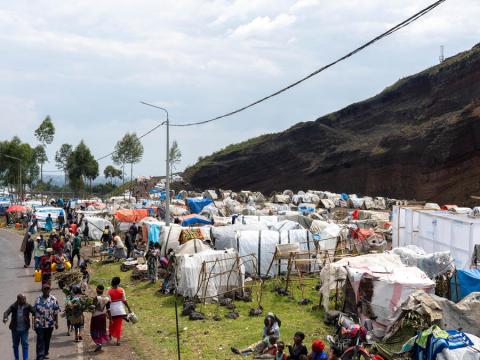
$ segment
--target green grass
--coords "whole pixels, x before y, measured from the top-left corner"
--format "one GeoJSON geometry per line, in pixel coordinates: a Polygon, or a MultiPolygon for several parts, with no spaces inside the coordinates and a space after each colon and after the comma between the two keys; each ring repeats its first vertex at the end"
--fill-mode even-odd
{"type": "MultiPolygon", "coordinates": [[[[296,303],[303,297],[296,281],[292,284],[294,300],[271,292],[275,281],[271,280],[266,284],[262,299],[264,315],[257,317],[248,316],[249,309],[257,307],[256,301],[248,303],[235,301],[240,317],[234,321],[223,316],[230,311],[214,304],[204,305],[197,305],[197,310],[206,314],[206,319],[201,321],[192,321],[180,316],[183,300],[178,298],[179,319],[182,359],[239,359],[229,351],[231,346],[242,347],[260,341],[263,329],[263,319],[266,312],[272,311],[282,320],[281,339],[287,343],[291,343],[295,331],[303,331],[306,335],[307,347],[314,338],[324,338],[332,330],[323,324],[323,311],[312,311],[312,304],[303,307],[296,303]],[[211,318],[218,313],[222,317],[222,321],[215,321],[211,318]]],[[[134,282],[130,280],[130,272],[120,272],[118,264],[93,265],[92,286],[101,283],[107,286],[112,276],[120,276],[130,305],[139,318],[139,322],[134,325],[126,323],[125,330],[126,337],[138,355],[143,359],[174,358],[176,353],[176,342],[174,296],[157,293],[160,283],[134,282]]],[[[311,279],[305,289],[306,297],[318,304],[318,293],[313,288],[315,282],[311,279]]]]}

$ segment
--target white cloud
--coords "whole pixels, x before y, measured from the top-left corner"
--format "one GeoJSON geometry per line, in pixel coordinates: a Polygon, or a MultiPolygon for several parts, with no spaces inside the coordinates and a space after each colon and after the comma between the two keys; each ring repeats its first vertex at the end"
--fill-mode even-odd
{"type": "Polygon", "coordinates": [[[292,12],[301,11],[307,8],[318,6],[320,3],[320,1],[318,0],[297,0],[290,8],[290,9],[292,12]]]}
{"type": "Polygon", "coordinates": [[[260,37],[269,35],[273,32],[278,30],[283,29],[293,24],[296,20],[296,16],[287,14],[280,14],[274,18],[268,17],[270,16],[257,17],[248,23],[243,25],[241,25],[234,29],[231,35],[234,38],[240,38],[242,39],[252,37],[260,37]]]}

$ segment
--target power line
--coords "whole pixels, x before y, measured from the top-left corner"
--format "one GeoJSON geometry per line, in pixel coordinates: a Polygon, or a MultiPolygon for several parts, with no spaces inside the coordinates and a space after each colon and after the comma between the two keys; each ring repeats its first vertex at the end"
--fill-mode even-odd
{"type": "MultiPolygon", "coordinates": [[[[138,137],[138,139],[142,139],[144,137],[148,135],[160,127],[166,124],[166,122],[165,121],[160,124],[154,127],[145,133],[138,137]]],[[[96,160],[96,161],[100,161],[111,156],[116,153],[115,149],[114,151],[97,159],[96,160]]]]}
{"type": "Polygon", "coordinates": [[[398,24],[352,51],[332,62],[311,73],[297,81],[273,93],[251,103],[242,107],[222,115],[206,120],[198,122],[182,124],[170,124],[170,126],[185,127],[205,124],[231,116],[259,104],[284,92],[298,85],[338,63],[343,61],[368,47],[374,43],[388,36],[412,23],[446,1],[447,0],[439,0],[425,8],[398,24]]]}
{"type": "MultiPolygon", "coordinates": [[[[216,121],[233,115],[239,113],[285,92],[290,89],[301,84],[302,83],[318,74],[356,54],[380,40],[398,31],[419,19],[446,1],[447,0],[437,0],[435,2],[394,26],[388,30],[334,61],[320,68],[300,79],[272,93],[249,104],[219,116],[206,120],[197,122],[181,124],[169,124],[170,126],[181,127],[186,127],[200,125],[216,121]]],[[[154,131],[166,123],[164,122],[156,126],[138,138],[140,139],[154,131]]],[[[99,161],[111,156],[116,152],[114,151],[97,159],[99,161]]]]}

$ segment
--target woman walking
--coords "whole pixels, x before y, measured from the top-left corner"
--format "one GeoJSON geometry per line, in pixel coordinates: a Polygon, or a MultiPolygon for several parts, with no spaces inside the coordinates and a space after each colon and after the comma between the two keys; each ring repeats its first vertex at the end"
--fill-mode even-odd
{"type": "Polygon", "coordinates": [[[109,337],[107,334],[106,322],[107,316],[107,310],[110,304],[110,298],[103,295],[104,291],[104,286],[99,284],[96,289],[97,296],[94,300],[95,309],[92,315],[90,326],[90,332],[92,339],[96,345],[95,352],[102,351],[102,346],[109,341],[109,337]]]}
{"type": "Polygon", "coordinates": [[[114,255],[115,260],[125,259],[127,257],[127,253],[124,245],[120,237],[114,233],[113,232],[114,251],[113,255],[114,255]]]}
{"type": "Polygon", "coordinates": [[[159,243],[155,243],[151,242],[149,244],[149,248],[146,255],[147,260],[148,272],[148,276],[151,283],[155,283],[158,277],[158,264],[160,256],[160,254],[159,243]]]}
{"type": "Polygon", "coordinates": [[[45,222],[45,229],[47,232],[51,232],[53,229],[53,220],[50,213],[48,215],[45,222]]]}
{"type": "Polygon", "coordinates": [[[120,345],[120,342],[122,331],[123,320],[127,313],[125,311],[125,305],[127,308],[129,313],[131,312],[130,308],[127,302],[125,292],[123,288],[119,287],[120,283],[120,277],[113,277],[111,283],[111,287],[108,293],[111,302],[109,311],[110,315],[110,321],[109,330],[110,336],[117,339],[116,346],[120,345]]]}

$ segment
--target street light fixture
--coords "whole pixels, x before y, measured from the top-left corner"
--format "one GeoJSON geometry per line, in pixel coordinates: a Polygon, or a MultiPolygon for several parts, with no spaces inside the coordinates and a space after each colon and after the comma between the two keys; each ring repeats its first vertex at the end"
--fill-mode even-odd
{"type": "Polygon", "coordinates": [[[141,101],[142,104],[152,107],[156,108],[165,112],[166,116],[166,185],[165,189],[166,197],[166,201],[165,220],[166,226],[170,226],[170,167],[170,157],[169,150],[170,152],[169,139],[169,114],[167,109],[162,107],[141,101]]]}

